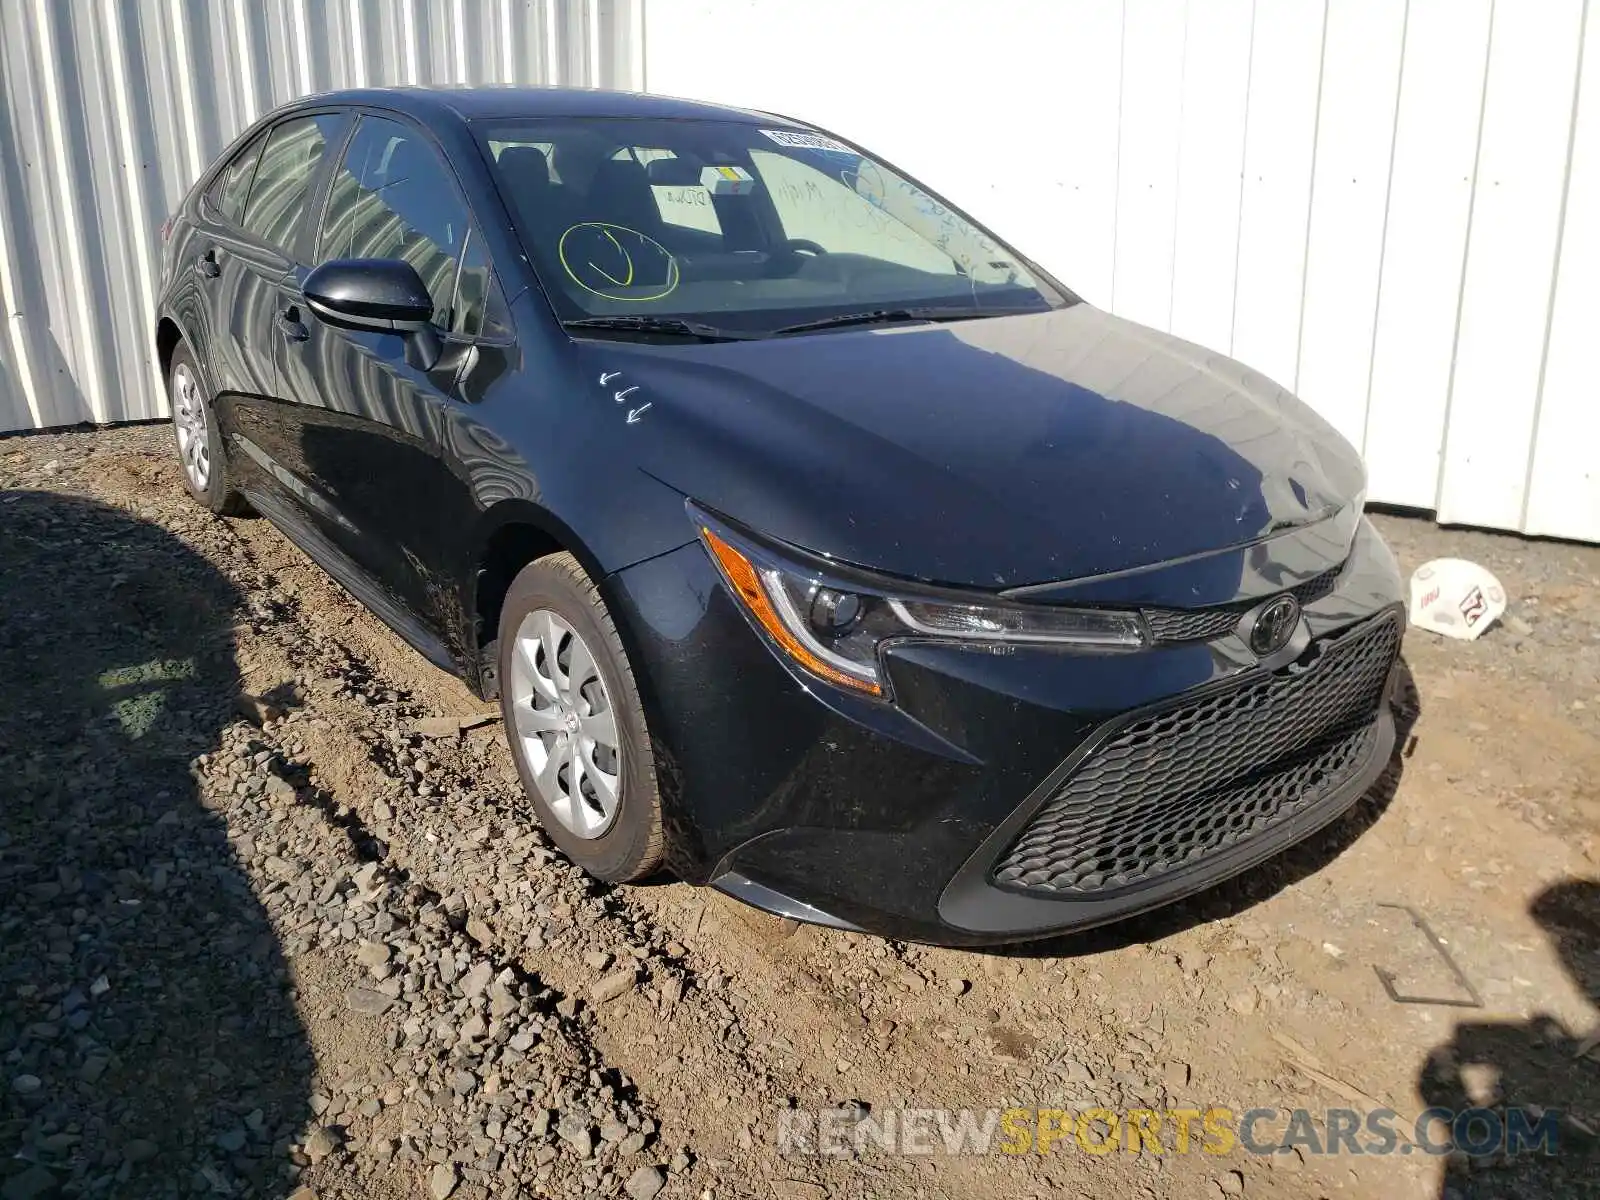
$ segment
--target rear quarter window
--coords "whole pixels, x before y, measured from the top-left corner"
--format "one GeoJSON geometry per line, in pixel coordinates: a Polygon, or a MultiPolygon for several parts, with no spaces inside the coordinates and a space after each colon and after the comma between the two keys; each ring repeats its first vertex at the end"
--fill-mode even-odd
{"type": "Polygon", "coordinates": [[[243,211],[252,180],[266,136],[264,132],[255,138],[232,158],[214,180],[207,194],[207,199],[214,214],[229,223],[238,224],[243,211]]]}

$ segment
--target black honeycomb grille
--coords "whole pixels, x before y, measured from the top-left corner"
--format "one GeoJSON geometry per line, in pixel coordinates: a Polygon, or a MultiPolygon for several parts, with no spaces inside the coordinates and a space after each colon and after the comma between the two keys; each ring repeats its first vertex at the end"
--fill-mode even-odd
{"type": "MultiPolygon", "coordinates": [[[[1243,614],[1266,598],[1259,598],[1246,602],[1193,610],[1149,608],[1142,611],[1154,641],[1167,643],[1214,639],[1232,631],[1243,614]]],[[[1304,608],[1334,591],[1342,567],[1335,567],[1288,590],[1304,608]]]]}
{"type": "Polygon", "coordinates": [[[1139,885],[1243,842],[1319,803],[1368,762],[1378,736],[1377,718],[1401,636],[1397,616],[1388,613],[1322,644],[1313,666],[1258,675],[1241,684],[1132,718],[1105,738],[1051,796],[994,869],[994,882],[1007,888],[1061,896],[1122,889],[1139,885]]]}

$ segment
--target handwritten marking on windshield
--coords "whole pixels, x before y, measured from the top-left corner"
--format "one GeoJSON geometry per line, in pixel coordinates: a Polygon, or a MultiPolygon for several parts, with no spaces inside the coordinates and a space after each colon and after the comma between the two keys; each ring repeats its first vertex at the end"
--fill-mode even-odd
{"type": "Polygon", "coordinates": [[[624,278],[617,278],[591,260],[588,266],[614,285],[624,287],[632,284],[634,276],[634,264],[631,256],[611,232],[603,229],[602,234],[611,244],[625,262],[626,273],[624,278]]]}
{"type": "Polygon", "coordinates": [[[642,302],[660,300],[675,290],[681,280],[681,271],[677,260],[665,246],[635,229],[606,222],[581,222],[567,228],[557,243],[558,259],[570,279],[585,290],[611,300],[642,302]],[[635,287],[635,256],[641,249],[646,251],[644,262],[654,262],[658,257],[666,262],[665,277],[659,285],[636,285],[656,289],[643,295],[621,294],[609,289],[621,289],[631,292],[635,287]],[[621,269],[615,274],[590,257],[595,251],[621,269]],[[579,231],[583,231],[579,241],[568,245],[579,231]]]}
{"type": "Polygon", "coordinates": [[[631,425],[637,423],[640,419],[643,413],[652,406],[649,401],[639,408],[630,410],[627,415],[626,423],[631,425]]]}
{"type": "Polygon", "coordinates": [[[628,396],[639,390],[639,385],[634,385],[614,393],[614,399],[616,403],[623,403],[628,396]]]}
{"type": "Polygon", "coordinates": [[[617,370],[613,372],[603,372],[599,377],[599,383],[602,387],[607,386],[611,380],[619,377],[623,373],[617,370]]]}

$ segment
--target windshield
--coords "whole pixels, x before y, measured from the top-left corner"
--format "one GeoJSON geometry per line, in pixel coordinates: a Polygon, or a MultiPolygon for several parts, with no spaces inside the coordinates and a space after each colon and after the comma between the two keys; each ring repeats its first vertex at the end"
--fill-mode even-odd
{"type": "Polygon", "coordinates": [[[1029,271],[1005,245],[903,176],[831,137],[774,123],[771,128],[731,121],[564,118],[493,122],[478,129],[522,238],[560,318],[625,329],[691,322],[694,327],[754,335],[849,315],[880,319],[993,315],[1058,307],[1074,299],[1029,271]]]}

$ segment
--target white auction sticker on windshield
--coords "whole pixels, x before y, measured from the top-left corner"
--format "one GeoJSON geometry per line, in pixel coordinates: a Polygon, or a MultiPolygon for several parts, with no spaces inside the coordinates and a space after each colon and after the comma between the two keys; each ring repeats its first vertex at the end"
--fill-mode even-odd
{"type": "Polygon", "coordinates": [[[761,129],[761,133],[778,144],[795,148],[817,150],[838,153],[855,154],[850,147],[834,139],[821,134],[796,130],[781,130],[761,129]]]}
{"type": "Polygon", "coordinates": [[[755,185],[754,178],[742,168],[734,165],[708,165],[703,168],[701,175],[701,183],[712,196],[723,196],[744,195],[753,190],[755,185]]]}

